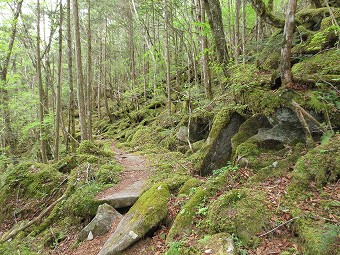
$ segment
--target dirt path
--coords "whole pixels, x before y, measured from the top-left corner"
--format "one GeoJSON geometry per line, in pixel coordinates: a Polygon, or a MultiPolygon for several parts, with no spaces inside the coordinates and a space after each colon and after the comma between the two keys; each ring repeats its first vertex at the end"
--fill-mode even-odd
{"type": "MultiPolygon", "coordinates": [[[[126,191],[135,184],[138,183],[145,183],[150,174],[149,170],[150,168],[148,163],[146,159],[142,156],[127,153],[115,147],[115,144],[112,144],[112,150],[114,151],[116,160],[123,166],[123,170],[120,175],[120,182],[116,185],[110,188],[99,193],[96,197],[98,199],[103,199],[117,193],[126,191]]],[[[104,235],[95,238],[91,241],[85,241],[75,249],[72,248],[77,238],[78,232],[74,232],[67,237],[63,242],[59,244],[55,250],[49,253],[55,255],[97,255],[102,247],[106,241],[114,231],[116,227],[120,220],[116,220],[112,225],[111,230],[104,235]]]]}

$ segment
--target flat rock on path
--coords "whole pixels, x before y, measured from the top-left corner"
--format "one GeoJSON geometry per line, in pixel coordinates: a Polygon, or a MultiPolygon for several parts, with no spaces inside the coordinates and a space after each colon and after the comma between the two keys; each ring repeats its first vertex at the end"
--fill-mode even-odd
{"type": "Polygon", "coordinates": [[[131,154],[125,153],[118,149],[112,144],[112,149],[116,154],[115,159],[122,165],[124,169],[120,175],[120,183],[98,194],[96,198],[103,203],[107,203],[116,209],[132,206],[137,200],[140,196],[144,188],[147,177],[148,178],[149,174],[147,170],[148,166],[147,162],[142,156],[131,154]]]}

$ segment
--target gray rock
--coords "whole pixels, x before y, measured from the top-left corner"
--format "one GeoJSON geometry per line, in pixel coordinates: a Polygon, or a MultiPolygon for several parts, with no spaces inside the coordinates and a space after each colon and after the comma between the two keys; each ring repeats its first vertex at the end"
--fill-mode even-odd
{"type": "Polygon", "coordinates": [[[176,137],[177,137],[177,139],[183,142],[187,142],[189,137],[188,132],[188,127],[184,126],[181,126],[179,129],[179,130],[176,137]]]}
{"type": "Polygon", "coordinates": [[[300,123],[300,122],[297,116],[293,110],[287,107],[281,107],[276,110],[275,115],[274,117],[277,122],[278,120],[278,123],[300,123]]]}
{"type": "Polygon", "coordinates": [[[222,255],[235,255],[237,254],[233,240],[230,234],[226,233],[217,233],[219,234],[212,235],[210,239],[204,243],[205,254],[222,255]]]}
{"type": "Polygon", "coordinates": [[[284,144],[288,144],[290,145],[295,144],[298,142],[305,142],[305,135],[304,131],[301,126],[297,125],[293,125],[288,123],[281,123],[274,126],[273,128],[260,132],[256,135],[251,137],[249,141],[254,142],[261,148],[270,149],[278,149],[283,148],[284,144]]]}
{"type": "Polygon", "coordinates": [[[79,233],[78,238],[79,241],[82,241],[88,238],[92,235],[92,238],[103,234],[109,231],[111,227],[112,222],[117,218],[121,218],[123,216],[118,212],[111,206],[107,204],[103,204],[98,207],[97,213],[96,215],[90,223],[79,233]]]}
{"type": "Polygon", "coordinates": [[[115,231],[106,242],[98,255],[110,255],[117,254],[133,244],[143,237],[150,231],[158,226],[167,216],[167,201],[170,196],[169,190],[166,184],[162,183],[158,184],[155,184],[152,188],[145,192],[131,208],[118,225],[115,231]]]}
{"type": "Polygon", "coordinates": [[[137,201],[141,194],[144,188],[145,182],[146,181],[142,180],[136,182],[129,186],[118,192],[108,196],[100,199],[100,201],[106,203],[110,205],[114,208],[117,209],[131,206],[137,201]]]}
{"type": "Polygon", "coordinates": [[[245,120],[243,116],[236,112],[234,112],[229,109],[225,109],[216,115],[216,116],[206,144],[200,151],[201,155],[197,160],[197,164],[194,168],[198,169],[200,175],[207,175],[211,174],[213,170],[218,169],[226,165],[227,162],[231,160],[232,150],[231,139],[238,131],[240,126],[245,120]]]}

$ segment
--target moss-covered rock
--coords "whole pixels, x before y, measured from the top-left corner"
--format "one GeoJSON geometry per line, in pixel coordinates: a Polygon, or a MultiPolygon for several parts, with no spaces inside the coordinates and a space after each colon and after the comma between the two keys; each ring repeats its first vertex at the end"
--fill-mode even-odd
{"type": "Polygon", "coordinates": [[[163,181],[167,184],[167,185],[171,193],[178,193],[178,192],[181,188],[183,185],[183,184],[187,182],[188,178],[190,178],[189,175],[178,174],[174,174],[173,177],[169,178],[163,181]]]}
{"type": "Polygon", "coordinates": [[[263,202],[265,200],[264,196],[265,195],[258,191],[250,189],[235,189],[221,196],[209,206],[208,215],[206,223],[209,229],[210,233],[226,232],[231,234],[235,234],[244,245],[248,245],[255,241],[257,233],[261,232],[268,224],[268,212],[266,207],[263,202]]]}
{"type": "Polygon", "coordinates": [[[244,117],[238,113],[234,111],[229,108],[225,108],[216,115],[214,119],[214,122],[205,146],[201,150],[197,152],[196,156],[196,163],[195,167],[201,175],[206,175],[211,174],[213,170],[217,169],[225,165],[231,158],[232,151],[231,144],[231,139],[237,132],[240,126],[244,121],[244,117]]]}
{"type": "Polygon", "coordinates": [[[238,133],[233,136],[231,140],[232,147],[233,151],[234,154],[237,147],[237,146],[244,142],[252,136],[257,134],[259,129],[262,128],[271,128],[272,126],[264,115],[260,114],[251,117],[244,122],[240,127],[238,133]]]}
{"type": "Polygon", "coordinates": [[[305,155],[298,160],[294,168],[293,173],[293,179],[291,184],[289,188],[290,192],[297,194],[304,190],[308,190],[311,182],[315,182],[316,186],[320,188],[325,185],[329,182],[335,182],[339,180],[340,176],[340,135],[335,135],[329,143],[318,146],[310,151],[305,155]]]}
{"type": "Polygon", "coordinates": [[[327,224],[323,225],[318,224],[317,222],[301,218],[296,225],[296,230],[300,238],[302,239],[303,243],[302,245],[304,254],[307,255],[337,255],[339,251],[339,242],[340,228],[339,226],[327,224]]]}
{"type": "Polygon", "coordinates": [[[100,149],[100,145],[87,140],[81,142],[77,150],[78,155],[79,154],[83,154],[97,156],[110,156],[114,155],[110,152],[108,151],[104,151],[101,147],[100,149]]]}
{"type": "Polygon", "coordinates": [[[339,84],[340,80],[340,66],[338,63],[340,56],[340,50],[336,49],[332,49],[318,54],[312,57],[308,58],[303,61],[296,64],[292,67],[292,71],[295,79],[302,82],[313,83],[313,84],[320,80],[323,80],[332,84],[339,84]]]}
{"type": "Polygon", "coordinates": [[[157,226],[164,220],[167,214],[167,201],[170,196],[169,189],[165,183],[157,183],[142,195],[120,222],[115,231],[107,241],[99,253],[99,255],[108,255],[117,254],[132,244],[136,242],[157,226]]]}
{"type": "Polygon", "coordinates": [[[180,194],[189,195],[191,193],[192,189],[192,188],[196,188],[200,186],[202,183],[202,181],[193,177],[192,177],[185,182],[181,188],[178,193],[180,194]]]}
{"type": "Polygon", "coordinates": [[[176,217],[167,237],[166,242],[169,243],[176,239],[176,238],[180,237],[183,232],[187,230],[190,230],[191,226],[190,226],[193,219],[199,209],[199,205],[203,203],[206,198],[209,197],[209,192],[206,190],[202,188],[198,188],[194,195],[190,198],[188,202],[183,206],[181,210],[176,217]]]}

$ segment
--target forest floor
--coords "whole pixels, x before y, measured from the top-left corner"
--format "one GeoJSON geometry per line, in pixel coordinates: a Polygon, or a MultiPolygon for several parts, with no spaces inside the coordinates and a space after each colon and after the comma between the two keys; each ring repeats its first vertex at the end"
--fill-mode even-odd
{"type": "MultiPolygon", "coordinates": [[[[291,172],[287,172],[285,175],[268,179],[258,184],[258,187],[265,192],[267,199],[266,205],[269,210],[275,212],[270,220],[270,231],[257,234],[260,238],[258,245],[255,249],[241,249],[241,254],[255,255],[274,254],[280,254],[284,251],[290,251],[290,254],[301,254],[302,250],[299,244],[295,240],[293,223],[295,219],[281,207],[281,200],[287,187],[291,181],[291,172]],[[283,223],[278,227],[276,227],[278,222],[283,223]]],[[[143,180],[147,180],[151,173],[152,169],[145,156],[138,155],[127,153],[119,149],[113,144],[112,149],[115,153],[116,160],[122,165],[124,170],[121,173],[121,182],[114,186],[98,194],[97,198],[101,198],[125,189],[137,181],[143,180]]],[[[50,253],[52,255],[80,255],[84,254],[91,255],[97,255],[106,241],[114,231],[120,219],[117,219],[112,225],[111,230],[104,235],[96,237],[92,240],[82,242],[79,246],[75,246],[78,232],[71,234],[50,253]]],[[[124,255],[156,255],[165,254],[168,248],[165,242],[170,226],[166,225],[162,225],[152,236],[148,236],[123,252],[124,255]]],[[[319,202],[322,200],[318,192],[315,191],[312,197],[304,201],[303,210],[306,213],[314,212],[318,217],[332,221],[339,224],[339,219],[333,214],[325,214],[317,210],[319,202]]],[[[254,175],[250,169],[246,168],[241,168],[235,173],[235,182],[232,188],[240,188],[241,184],[240,179],[246,180],[254,175]]],[[[335,200],[339,201],[340,187],[339,183],[326,185],[323,190],[325,194],[335,200]]],[[[172,197],[168,203],[169,217],[174,218],[180,210],[181,198],[172,197]]],[[[198,245],[198,241],[201,237],[194,231],[187,235],[185,244],[196,248],[198,245]]],[[[202,248],[200,254],[211,254],[209,250],[202,248]]],[[[215,199],[224,192],[216,194],[215,199]]],[[[237,239],[235,245],[238,246],[237,239]]],[[[199,218],[193,221],[199,221],[199,218]]]]}

